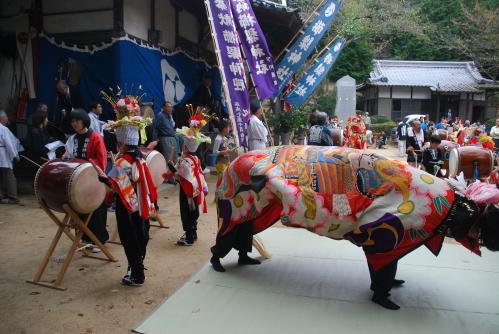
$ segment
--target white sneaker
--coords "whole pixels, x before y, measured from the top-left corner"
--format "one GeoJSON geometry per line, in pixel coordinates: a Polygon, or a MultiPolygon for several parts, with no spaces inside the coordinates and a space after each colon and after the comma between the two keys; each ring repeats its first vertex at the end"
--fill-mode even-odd
{"type": "Polygon", "coordinates": [[[210,172],[210,170],[207,166],[203,171],[204,174],[209,174],[210,172]]]}
{"type": "Polygon", "coordinates": [[[98,253],[102,252],[100,248],[98,247],[92,247],[92,253],[98,253]]]}

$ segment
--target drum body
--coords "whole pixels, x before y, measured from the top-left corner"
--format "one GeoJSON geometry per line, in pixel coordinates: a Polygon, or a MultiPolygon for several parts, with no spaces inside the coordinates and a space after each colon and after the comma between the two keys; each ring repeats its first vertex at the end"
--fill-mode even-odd
{"type": "Polygon", "coordinates": [[[438,147],[442,154],[444,164],[443,164],[441,168],[447,170],[448,172],[449,168],[449,160],[452,150],[459,147],[459,144],[456,143],[451,141],[446,140],[442,140],[440,145],[438,147]]]}
{"type": "Polygon", "coordinates": [[[449,176],[453,177],[462,172],[464,173],[464,178],[469,180],[473,179],[474,170],[476,165],[478,173],[478,178],[481,179],[489,176],[493,169],[494,159],[492,151],[478,147],[470,146],[466,146],[462,147],[456,148],[451,151],[449,159],[449,176]]]}
{"type": "Polygon", "coordinates": [[[35,192],[38,200],[54,211],[65,212],[62,205],[67,204],[75,211],[82,214],[91,213],[101,205],[104,199],[106,192],[106,188],[104,184],[99,181],[97,173],[91,164],[85,160],[77,159],[64,160],[58,159],[54,159],[41,166],[36,175],[34,184],[35,192]]]}
{"type": "Polygon", "coordinates": [[[167,167],[166,160],[160,152],[142,147],[139,149],[147,163],[149,169],[155,186],[158,187],[164,181],[163,174],[167,172],[167,167]]]}
{"type": "Polygon", "coordinates": [[[333,146],[342,146],[343,142],[343,132],[341,128],[333,128],[332,131],[333,146]]]}

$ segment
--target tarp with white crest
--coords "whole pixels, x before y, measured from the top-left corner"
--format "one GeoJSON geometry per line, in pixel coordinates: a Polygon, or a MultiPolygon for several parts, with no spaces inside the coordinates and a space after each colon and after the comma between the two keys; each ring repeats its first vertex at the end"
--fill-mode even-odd
{"type": "Polygon", "coordinates": [[[56,87],[57,81],[61,79],[72,81],[69,73],[79,72],[77,88],[81,95],[84,107],[88,107],[92,102],[101,102],[107,113],[111,112],[110,108],[100,97],[100,91],[118,85],[131,93],[136,93],[140,84],[146,94],[142,101],[155,101],[155,111],[159,113],[162,102],[168,100],[176,104],[182,104],[187,103],[201,83],[203,74],[207,71],[213,80],[213,91],[216,98],[220,100],[221,88],[220,74],[217,67],[210,67],[205,61],[193,58],[181,51],[168,53],[158,48],[142,45],[135,41],[126,37],[113,39],[110,43],[82,48],[57,43],[43,34],[40,38],[40,52],[38,77],[37,98],[32,104],[39,102],[48,104],[50,114],[54,112],[57,100],[56,87]]]}

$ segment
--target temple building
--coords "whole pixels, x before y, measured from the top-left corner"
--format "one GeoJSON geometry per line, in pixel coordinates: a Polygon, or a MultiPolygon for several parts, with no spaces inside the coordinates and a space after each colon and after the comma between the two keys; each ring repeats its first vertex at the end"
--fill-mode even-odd
{"type": "Polygon", "coordinates": [[[499,84],[495,81],[484,78],[479,72],[473,62],[410,61],[388,60],[375,60],[373,70],[364,84],[357,88],[364,93],[364,110],[374,115],[383,115],[395,120],[411,114],[429,114],[431,120],[437,120],[446,115],[449,108],[452,110],[452,114],[463,119],[483,120],[495,117],[496,113],[495,108],[486,107],[488,96],[499,89],[499,84]]]}

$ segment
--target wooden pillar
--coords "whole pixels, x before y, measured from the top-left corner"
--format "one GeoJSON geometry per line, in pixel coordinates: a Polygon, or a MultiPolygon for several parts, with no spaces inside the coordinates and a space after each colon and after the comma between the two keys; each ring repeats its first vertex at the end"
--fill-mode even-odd
{"type": "Polygon", "coordinates": [[[437,107],[435,117],[436,117],[435,121],[436,123],[439,122],[440,118],[440,95],[437,91],[437,107]]]}

